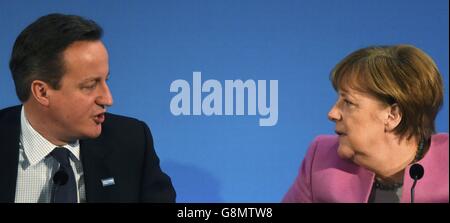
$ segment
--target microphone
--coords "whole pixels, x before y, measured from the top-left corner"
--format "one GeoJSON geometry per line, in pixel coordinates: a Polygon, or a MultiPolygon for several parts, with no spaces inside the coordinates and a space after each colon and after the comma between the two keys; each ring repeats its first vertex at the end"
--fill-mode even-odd
{"type": "Polygon", "coordinates": [[[417,163],[416,163],[412,165],[409,170],[410,177],[414,180],[413,184],[411,188],[411,203],[414,203],[414,191],[417,181],[421,179],[422,178],[424,174],[424,170],[423,166],[417,163]]]}
{"type": "Polygon", "coordinates": [[[68,175],[66,171],[62,169],[60,169],[54,174],[53,178],[53,182],[54,184],[52,189],[51,200],[52,203],[55,203],[55,193],[59,188],[59,187],[64,185],[67,183],[68,179],[68,175]]]}
{"type": "Polygon", "coordinates": [[[68,174],[63,170],[61,169],[55,173],[53,177],[53,183],[56,185],[61,186],[66,184],[68,180],[68,174]]]}

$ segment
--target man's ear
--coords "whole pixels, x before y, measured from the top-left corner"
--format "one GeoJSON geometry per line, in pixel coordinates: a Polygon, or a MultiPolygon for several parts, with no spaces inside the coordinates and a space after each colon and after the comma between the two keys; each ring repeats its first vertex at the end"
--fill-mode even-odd
{"type": "Polygon", "coordinates": [[[50,86],[46,83],[40,80],[34,80],[31,84],[31,94],[30,96],[34,98],[38,103],[46,107],[48,106],[50,102],[49,101],[48,92],[50,88],[50,86]]]}
{"type": "Polygon", "coordinates": [[[389,106],[388,109],[388,114],[385,125],[387,127],[385,127],[387,131],[391,131],[395,129],[400,123],[402,119],[402,114],[399,107],[397,103],[394,104],[389,106]]]}

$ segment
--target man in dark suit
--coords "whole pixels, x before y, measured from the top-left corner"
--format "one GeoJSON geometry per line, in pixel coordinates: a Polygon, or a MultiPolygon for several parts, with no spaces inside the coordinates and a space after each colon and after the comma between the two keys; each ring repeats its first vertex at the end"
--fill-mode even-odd
{"type": "Polygon", "coordinates": [[[0,110],[0,202],[175,202],[175,191],[169,177],[160,169],[159,160],[153,146],[153,140],[149,129],[145,123],[135,119],[106,113],[106,108],[114,103],[107,82],[109,75],[108,53],[101,40],[102,30],[94,21],[73,15],[51,14],[40,18],[26,28],[16,39],[10,61],[10,67],[17,94],[23,105],[0,110]]]}

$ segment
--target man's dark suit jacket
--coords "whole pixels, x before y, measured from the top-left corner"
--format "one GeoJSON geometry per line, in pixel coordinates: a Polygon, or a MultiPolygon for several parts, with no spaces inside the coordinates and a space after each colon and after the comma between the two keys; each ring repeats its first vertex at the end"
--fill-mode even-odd
{"type": "MultiPolygon", "coordinates": [[[[87,202],[175,202],[176,194],[170,179],[160,168],[158,158],[153,146],[153,140],[149,129],[146,124],[135,119],[110,114],[106,114],[106,119],[102,126],[102,133],[97,139],[80,140],[80,152],[84,175],[87,202]],[[112,178],[116,181],[114,185],[103,187],[101,179],[112,178]]],[[[20,132],[21,128],[20,119],[21,105],[0,110],[0,202],[14,202],[18,168],[20,132]]]]}

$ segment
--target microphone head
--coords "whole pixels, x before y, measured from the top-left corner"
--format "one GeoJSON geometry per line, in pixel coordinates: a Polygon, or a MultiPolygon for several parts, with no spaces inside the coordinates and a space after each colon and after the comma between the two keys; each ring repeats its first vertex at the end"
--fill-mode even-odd
{"type": "Polygon", "coordinates": [[[424,169],[421,164],[416,163],[412,165],[409,170],[410,177],[416,180],[418,180],[422,178],[424,174],[424,169]]]}
{"type": "Polygon", "coordinates": [[[58,171],[54,174],[53,179],[54,184],[61,186],[61,185],[65,185],[67,183],[68,179],[68,175],[64,170],[60,170],[58,171]]]}

